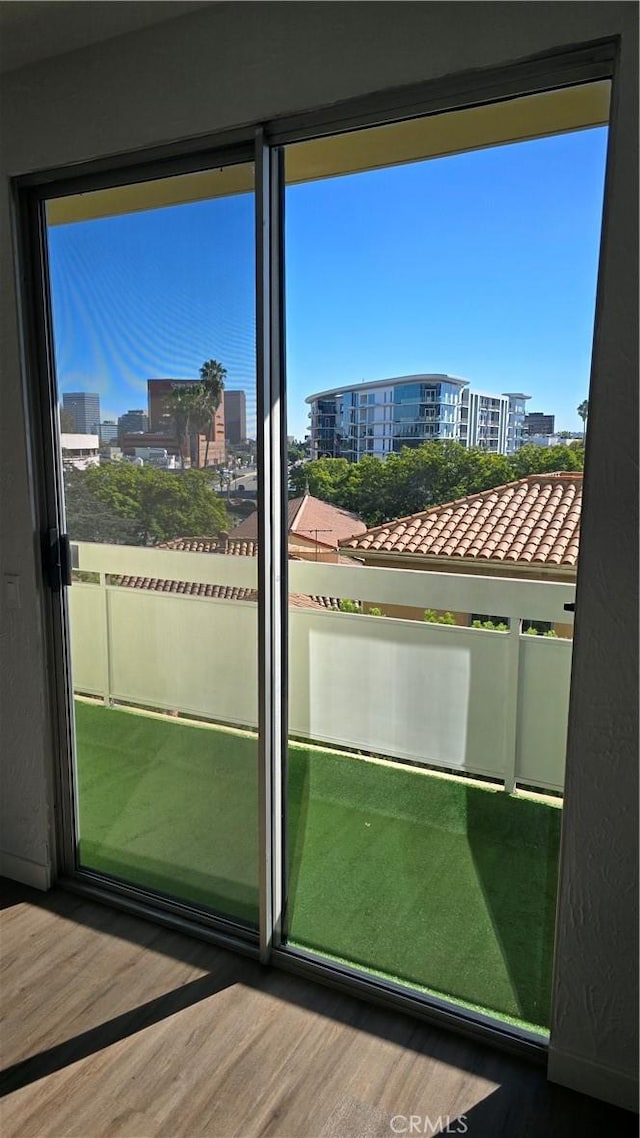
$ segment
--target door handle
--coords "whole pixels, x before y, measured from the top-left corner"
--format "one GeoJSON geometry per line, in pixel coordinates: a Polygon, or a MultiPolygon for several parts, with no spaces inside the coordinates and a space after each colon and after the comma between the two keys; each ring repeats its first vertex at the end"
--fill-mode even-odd
{"type": "Polygon", "coordinates": [[[68,534],[60,534],[56,527],[47,531],[43,540],[43,558],[45,574],[49,585],[52,591],[59,592],[63,588],[72,585],[72,567],[70,543],[68,534]]]}

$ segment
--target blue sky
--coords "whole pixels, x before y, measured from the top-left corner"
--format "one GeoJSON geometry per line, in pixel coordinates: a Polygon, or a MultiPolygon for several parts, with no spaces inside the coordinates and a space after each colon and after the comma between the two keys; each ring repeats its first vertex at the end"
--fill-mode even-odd
{"type": "MultiPolygon", "coordinates": [[[[556,414],[556,429],[580,430],[576,406],[588,393],[607,132],[602,128],[292,187],[286,191],[286,298],[289,433],[301,437],[307,426],[305,395],[340,384],[422,372],[448,372],[488,391],[521,390],[533,395],[528,408],[556,414]]],[[[153,376],[193,377],[205,358],[216,357],[228,368],[227,387],[246,389],[248,418],[255,414],[254,231],[252,195],[241,196],[50,229],[50,250],[57,368],[60,391],[98,390],[104,419],[146,404],[146,379],[153,376]]]]}

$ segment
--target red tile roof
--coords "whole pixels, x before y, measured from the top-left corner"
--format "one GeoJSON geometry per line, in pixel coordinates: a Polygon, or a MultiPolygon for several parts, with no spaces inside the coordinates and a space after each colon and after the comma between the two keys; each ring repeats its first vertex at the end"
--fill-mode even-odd
{"type": "Polygon", "coordinates": [[[118,586],[179,595],[209,597],[217,599],[257,601],[257,591],[253,589],[240,587],[209,584],[203,583],[124,575],[111,578],[111,583],[118,586]]]}
{"type": "Polygon", "coordinates": [[[185,552],[195,552],[225,554],[241,556],[257,556],[257,542],[253,541],[235,539],[221,535],[216,538],[204,537],[178,538],[159,544],[157,548],[185,552]]]}
{"type": "MultiPolygon", "coordinates": [[[[359,516],[307,494],[288,501],[288,533],[315,542],[335,548],[346,538],[365,533],[366,525],[359,516]]],[[[257,512],[254,512],[230,532],[230,539],[244,539],[257,540],[257,512]]]]}
{"type": "Polygon", "coordinates": [[[415,555],[429,557],[446,557],[498,561],[505,563],[575,567],[577,563],[582,496],[582,474],[577,471],[530,475],[517,481],[454,501],[371,529],[361,536],[340,543],[345,551],[415,555]]]}

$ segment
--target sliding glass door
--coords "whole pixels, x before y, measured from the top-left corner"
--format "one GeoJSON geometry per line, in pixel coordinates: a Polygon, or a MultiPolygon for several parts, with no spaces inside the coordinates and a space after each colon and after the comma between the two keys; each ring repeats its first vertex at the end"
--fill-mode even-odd
{"type": "Polygon", "coordinates": [[[255,928],[258,920],[258,744],[257,639],[258,633],[255,312],[255,200],[252,162],[50,200],[46,212],[65,529],[69,536],[72,573],[68,597],[75,748],[77,866],[255,928]]]}
{"type": "Polygon", "coordinates": [[[590,367],[610,86],[605,80],[356,130],[353,123],[259,129],[241,148],[178,173],[170,161],[144,173],[37,188],[47,276],[42,326],[50,383],[45,432],[54,420],[47,522],[54,580],[65,585],[55,619],[70,719],[71,770],[60,796],[72,819],[64,828],[67,872],[78,881],[196,924],[261,956],[423,1009],[542,1046],[550,1020],[554,929],[590,367]]]}
{"type": "Polygon", "coordinates": [[[586,421],[607,133],[608,84],[516,101],[291,145],[286,150],[287,405],[289,445],[289,684],[287,944],[295,953],[410,989],[544,1033],[549,1025],[556,898],[570,676],[586,421]],[[577,130],[555,133],[572,113],[577,130]]]}

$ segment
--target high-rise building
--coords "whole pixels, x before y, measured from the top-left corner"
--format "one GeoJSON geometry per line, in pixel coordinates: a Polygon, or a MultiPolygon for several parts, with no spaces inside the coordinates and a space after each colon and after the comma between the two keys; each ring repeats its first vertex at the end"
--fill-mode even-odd
{"type": "MultiPolygon", "coordinates": [[[[201,381],[194,379],[168,379],[151,379],[147,380],[148,396],[149,432],[171,439],[175,438],[175,424],[172,416],[167,408],[167,399],[171,391],[176,388],[193,386],[201,381]]],[[[199,467],[206,465],[218,465],[225,461],[225,407],[223,398],[213,418],[209,440],[205,432],[191,431],[188,449],[192,465],[199,467]]]]}
{"type": "Polygon", "coordinates": [[[200,381],[193,379],[185,379],[159,378],[147,380],[148,404],[148,429],[152,432],[157,432],[165,430],[172,432],[173,428],[171,417],[167,410],[166,401],[171,391],[176,388],[193,386],[200,381]]]}
{"type": "Polygon", "coordinates": [[[99,438],[101,444],[108,444],[116,441],[118,437],[118,426],[115,421],[107,420],[99,424],[99,438]]]}
{"type": "Polygon", "coordinates": [[[405,447],[416,447],[433,440],[457,441],[468,447],[477,447],[498,453],[509,453],[512,444],[509,434],[510,418],[514,419],[513,443],[515,448],[515,423],[526,396],[505,394],[497,395],[473,390],[466,380],[443,374],[426,374],[392,378],[337,388],[309,396],[307,400],[311,407],[311,457],[344,457],[354,462],[366,454],[382,458],[405,447]]]}
{"type": "Polygon", "coordinates": [[[73,393],[64,393],[62,405],[72,415],[74,423],[74,433],[79,434],[98,434],[100,423],[100,399],[97,393],[75,392],[73,393]]]}
{"type": "Polygon", "coordinates": [[[528,436],[539,435],[553,435],[555,432],[555,415],[550,415],[538,412],[531,412],[526,414],[525,419],[525,423],[526,431],[528,436]]]}
{"type": "Polygon", "coordinates": [[[460,394],[467,381],[441,374],[432,374],[392,378],[337,388],[309,396],[306,401],[311,405],[311,457],[344,457],[354,462],[365,455],[383,457],[406,446],[416,446],[433,439],[456,439],[459,435],[460,409],[460,394]]]}
{"type": "Polygon", "coordinates": [[[143,410],[139,408],[134,410],[129,410],[119,417],[118,422],[118,435],[122,436],[126,434],[140,432],[147,432],[149,428],[148,414],[143,410]]]}
{"type": "Polygon", "coordinates": [[[223,398],[224,406],[226,440],[231,444],[243,443],[246,439],[246,398],[244,390],[231,391],[225,390],[223,398]]]}

